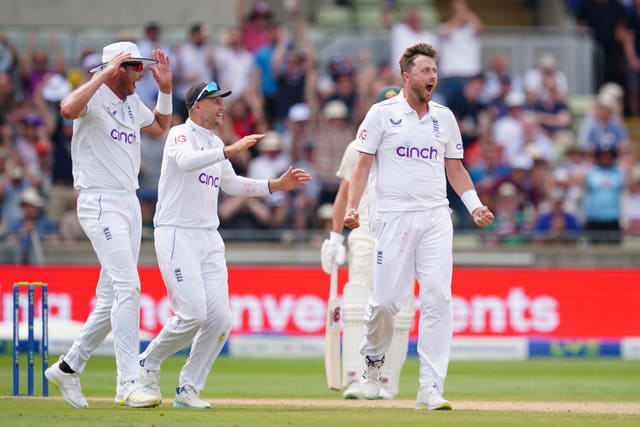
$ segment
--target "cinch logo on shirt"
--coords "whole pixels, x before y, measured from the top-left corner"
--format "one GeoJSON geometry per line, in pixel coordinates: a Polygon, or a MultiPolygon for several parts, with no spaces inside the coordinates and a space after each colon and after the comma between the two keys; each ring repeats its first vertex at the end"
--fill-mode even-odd
{"type": "Polygon", "coordinates": [[[209,175],[203,172],[203,173],[199,174],[198,177],[198,181],[202,184],[212,187],[217,188],[219,187],[219,182],[220,178],[209,175]]]}
{"type": "Polygon", "coordinates": [[[119,142],[123,142],[129,144],[134,144],[136,141],[136,134],[134,133],[127,133],[123,131],[119,131],[118,129],[112,129],[110,133],[110,137],[114,140],[119,142]]]}
{"type": "Polygon", "coordinates": [[[396,149],[396,153],[399,157],[412,158],[420,158],[430,160],[437,160],[438,156],[438,149],[431,147],[422,147],[400,146],[396,149]]]}

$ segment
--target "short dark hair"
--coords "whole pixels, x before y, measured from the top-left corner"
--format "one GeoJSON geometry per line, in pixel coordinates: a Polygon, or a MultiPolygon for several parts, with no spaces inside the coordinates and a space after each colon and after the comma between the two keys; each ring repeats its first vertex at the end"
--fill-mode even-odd
{"type": "Polygon", "coordinates": [[[415,58],[418,56],[426,56],[431,58],[437,62],[438,58],[438,53],[436,49],[431,45],[426,43],[418,43],[406,49],[399,61],[401,73],[409,71],[414,64],[415,58]]]}

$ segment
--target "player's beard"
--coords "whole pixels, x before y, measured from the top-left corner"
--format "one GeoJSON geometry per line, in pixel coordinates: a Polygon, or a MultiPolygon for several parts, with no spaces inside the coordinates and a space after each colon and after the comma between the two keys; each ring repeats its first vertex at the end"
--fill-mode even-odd
{"type": "Polygon", "coordinates": [[[415,97],[422,103],[427,103],[431,100],[432,96],[432,94],[428,92],[424,84],[416,84],[412,83],[411,85],[411,89],[415,97]]]}

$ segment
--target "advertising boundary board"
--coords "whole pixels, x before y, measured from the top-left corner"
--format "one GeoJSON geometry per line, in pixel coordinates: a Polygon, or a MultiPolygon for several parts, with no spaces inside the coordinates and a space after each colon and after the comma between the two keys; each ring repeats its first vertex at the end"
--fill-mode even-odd
{"type": "MultiPolygon", "coordinates": [[[[456,267],[453,274],[454,340],[452,359],[519,359],[529,357],[611,357],[640,358],[640,268],[486,268],[456,267]]],[[[321,355],[328,293],[328,278],[319,267],[259,266],[231,266],[229,271],[230,305],[232,310],[233,330],[226,348],[231,354],[273,356],[287,355],[312,356],[321,355]]],[[[14,282],[25,281],[45,282],[49,284],[50,337],[53,353],[57,342],[67,342],[75,336],[76,327],[54,327],[63,324],[80,326],[91,311],[99,268],[80,266],[24,266],[2,265],[0,269],[0,339],[6,339],[5,332],[11,328],[11,289],[14,282]],[[63,330],[67,336],[59,336],[63,330]]],[[[141,339],[146,342],[157,333],[172,312],[159,271],[153,267],[140,267],[142,288],[141,307],[141,339]]],[[[411,330],[410,353],[414,355],[417,323],[417,314],[411,330]]],[[[340,292],[347,279],[347,269],[341,268],[339,275],[340,292]]]]}

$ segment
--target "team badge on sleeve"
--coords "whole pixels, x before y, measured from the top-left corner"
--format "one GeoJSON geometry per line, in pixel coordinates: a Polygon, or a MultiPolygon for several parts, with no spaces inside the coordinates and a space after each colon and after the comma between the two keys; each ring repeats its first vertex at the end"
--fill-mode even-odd
{"type": "Polygon", "coordinates": [[[174,144],[181,144],[187,142],[187,138],[185,135],[181,134],[174,137],[174,144]]]}

